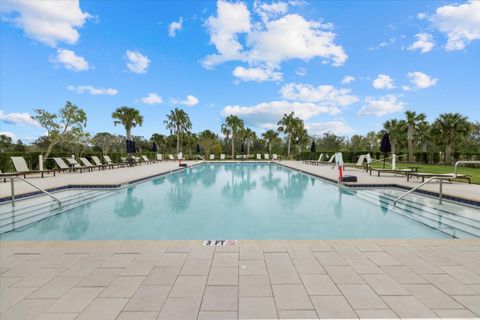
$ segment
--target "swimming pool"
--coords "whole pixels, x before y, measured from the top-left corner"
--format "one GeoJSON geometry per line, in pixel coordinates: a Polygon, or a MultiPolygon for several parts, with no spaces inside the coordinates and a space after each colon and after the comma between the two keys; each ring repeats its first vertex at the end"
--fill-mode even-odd
{"type": "Polygon", "coordinates": [[[273,163],[204,163],[122,189],[99,199],[2,235],[2,240],[42,240],[149,239],[363,239],[434,238],[450,238],[448,234],[415,221],[393,211],[390,206],[382,204],[381,197],[373,201],[359,191],[348,189],[273,163]]]}

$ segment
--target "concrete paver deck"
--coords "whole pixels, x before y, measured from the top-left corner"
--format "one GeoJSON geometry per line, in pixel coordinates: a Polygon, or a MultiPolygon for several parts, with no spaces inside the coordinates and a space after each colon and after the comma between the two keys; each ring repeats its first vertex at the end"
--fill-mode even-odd
{"type": "Polygon", "coordinates": [[[0,319],[205,319],[354,318],[480,318],[480,240],[387,240],[271,241],[239,241],[239,246],[221,247],[204,247],[201,241],[53,241],[37,242],[1,241],[0,246],[0,319]],[[417,270],[411,265],[423,263],[423,268],[417,270]]]}

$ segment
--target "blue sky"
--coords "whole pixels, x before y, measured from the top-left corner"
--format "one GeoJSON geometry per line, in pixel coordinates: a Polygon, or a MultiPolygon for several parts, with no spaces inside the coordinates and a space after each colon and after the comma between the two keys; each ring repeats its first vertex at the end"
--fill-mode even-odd
{"type": "Polygon", "coordinates": [[[194,133],[208,128],[218,133],[225,115],[235,114],[244,119],[247,125],[260,132],[273,127],[284,112],[293,111],[304,120],[311,135],[330,131],[344,136],[380,129],[384,121],[393,117],[402,117],[405,109],[426,113],[431,122],[441,112],[461,112],[473,121],[479,120],[480,82],[478,78],[480,67],[480,2],[424,1],[254,1],[247,2],[235,1],[62,1],[7,1],[0,2],[1,24],[0,39],[0,131],[29,142],[46,132],[28,117],[36,107],[55,112],[68,100],[86,110],[88,117],[87,130],[92,133],[103,131],[123,134],[123,128],[114,126],[110,115],[115,108],[126,105],[138,108],[144,116],[144,126],[134,129],[134,134],[149,137],[153,132],[167,133],[163,123],[165,116],[172,107],[182,107],[190,114],[194,133]]]}

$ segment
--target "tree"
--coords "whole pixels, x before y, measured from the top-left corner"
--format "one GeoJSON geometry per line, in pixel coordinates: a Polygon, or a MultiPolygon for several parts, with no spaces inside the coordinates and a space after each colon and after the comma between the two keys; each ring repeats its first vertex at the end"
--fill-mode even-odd
{"type": "Polygon", "coordinates": [[[244,122],[238,117],[234,115],[231,115],[226,118],[225,123],[222,124],[222,133],[227,133],[226,136],[230,135],[231,140],[232,152],[232,160],[234,159],[235,149],[235,139],[237,135],[241,130],[244,126],[244,122]]]}
{"type": "Polygon", "coordinates": [[[68,101],[67,100],[65,106],[59,110],[58,114],[51,113],[43,109],[35,109],[36,116],[32,116],[43,128],[47,130],[47,134],[49,139],[49,144],[43,156],[45,162],[51,152],[53,147],[62,141],[67,133],[71,130],[78,130],[83,131],[86,125],[87,119],[85,111],[77,106],[68,101]]]}
{"type": "Polygon", "coordinates": [[[272,152],[272,143],[276,140],[278,139],[279,135],[276,131],[270,129],[263,133],[262,136],[268,146],[269,154],[273,153],[272,152]]]}
{"type": "Polygon", "coordinates": [[[177,155],[180,151],[180,137],[182,133],[186,133],[192,128],[192,124],[188,115],[185,111],[181,109],[176,108],[170,111],[170,113],[166,115],[167,119],[164,122],[166,126],[170,133],[176,135],[177,141],[176,149],[177,155]]]}
{"type": "Polygon", "coordinates": [[[193,133],[189,132],[187,132],[183,137],[183,143],[188,147],[190,159],[192,158],[192,148],[196,145],[197,141],[197,135],[193,133]]]}
{"type": "Polygon", "coordinates": [[[132,128],[143,125],[143,117],[137,109],[126,106],[121,106],[123,107],[118,108],[112,113],[112,117],[114,120],[114,124],[115,126],[120,124],[123,125],[126,131],[126,136],[127,140],[131,140],[131,132],[132,128]]]}
{"type": "Polygon", "coordinates": [[[297,146],[297,151],[300,156],[302,148],[302,147],[306,145],[307,144],[309,139],[307,131],[304,127],[304,121],[299,118],[294,118],[293,125],[293,129],[291,134],[297,146]]]}
{"type": "Polygon", "coordinates": [[[293,111],[289,114],[284,114],[281,120],[276,124],[280,127],[278,127],[278,131],[284,133],[287,137],[287,157],[289,157],[290,153],[292,136],[296,123],[296,118],[294,113],[293,111]]]}
{"type": "Polygon", "coordinates": [[[247,147],[247,158],[249,158],[250,147],[254,142],[256,138],[256,133],[252,130],[250,128],[246,128],[242,130],[241,135],[243,140],[247,147]]]}
{"type": "Polygon", "coordinates": [[[155,133],[151,135],[150,141],[151,143],[155,143],[157,146],[161,153],[163,153],[166,143],[166,139],[165,135],[159,134],[160,133],[155,133]]]}
{"type": "Polygon", "coordinates": [[[451,164],[451,156],[455,145],[463,140],[469,136],[471,129],[471,125],[469,122],[467,117],[463,116],[459,113],[443,113],[445,114],[440,114],[433,124],[432,127],[432,131],[439,144],[445,146],[445,164],[451,164]]]}
{"type": "Polygon", "coordinates": [[[217,146],[221,148],[219,144],[218,137],[215,133],[209,130],[204,130],[198,134],[198,142],[201,147],[203,150],[203,152],[207,155],[211,154],[215,150],[217,146]]]}
{"type": "Polygon", "coordinates": [[[115,136],[107,132],[98,132],[91,140],[91,141],[94,145],[99,147],[101,150],[103,155],[107,155],[118,142],[118,138],[115,136]]]}
{"type": "Polygon", "coordinates": [[[407,131],[408,153],[408,160],[409,164],[414,162],[413,151],[413,146],[414,134],[417,129],[418,129],[418,125],[422,122],[424,122],[427,116],[423,113],[418,114],[414,111],[407,111],[405,112],[406,120],[407,131]]]}
{"type": "Polygon", "coordinates": [[[0,149],[3,153],[6,149],[9,149],[12,145],[12,138],[4,134],[0,134],[0,149]]]}
{"type": "Polygon", "coordinates": [[[416,140],[419,141],[419,144],[421,152],[427,152],[428,148],[428,143],[431,137],[431,126],[428,122],[424,121],[423,121],[418,124],[416,134],[416,140]]]}
{"type": "Polygon", "coordinates": [[[87,146],[91,142],[90,134],[78,128],[75,128],[66,133],[64,140],[64,146],[68,148],[76,157],[81,157],[87,146]]]}
{"type": "Polygon", "coordinates": [[[387,121],[383,124],[384,129],[384,133],[388,133],[389,135],[391,146],[391,150],[392,154],[396,153],[396,147],[398,146],[399,142],[399,141],[405,130],[406,124],[403,120],[392,119],[387,121]]]}

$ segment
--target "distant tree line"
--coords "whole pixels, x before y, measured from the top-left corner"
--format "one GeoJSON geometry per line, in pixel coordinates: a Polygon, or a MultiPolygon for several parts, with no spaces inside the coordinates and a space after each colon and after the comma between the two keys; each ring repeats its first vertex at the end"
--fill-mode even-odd
{"type": "Polygon", "coordinates": [[[165,117],[164,125],[170,134],[153,133],[150,137],[136,136],[132,132],[135,128],[143,125],[143,117],[137,109],[126,106],[119,107],[112,114],[113,124],[124,126],[125,136],[102,131],[92,135],[86,131],[87,115],[83,109],[67,101],[64,107],[54,114],[43,109],[35,109],[33,118],[49,133],[40,137],[31,144],[26,146],[21,140],[14,142],[7,135],[0,135],[0,152],[42,152],[45,159],[52,153],[69,153],[79,156],[94,152],[105,154],[126,152],[126,139],[134,140],[137,153],[148,152],[156,149],[158,153],[176,153],[181,152],[189,156],[199,153],[204,155],[225,153],[234,158],[236,154],[269,153],[276,153],[289,158],[299,157],[306,152],[326,151],[365,152],[378,152],[380,140],[384,134],[388,132],[393,153],[406,155],[402,160],[412,163],[419,159],[414,156],[419,153],[441,155],[441,161],[447,164],[451,164],[456,153],[480,154],[480,121],[472,122],[459,113],[442,113],[432,123],[426,122],[426,114],[406,111],[403,119],[391,119],[385,122],[382,130],[369,132],[364,135],[356,134],[348,137],[329,132],[319,136],[309,134],[305,128],[304,122],[292,112],[284,115],[277,123],[277,128],[267,130],[260,135],[245,125],[244,121],[235,115],[228,115],[219,129],[220,135],[211,130],[206,130],[196,133],[192,132],[192,123],[187,113],[182,108],[174,108],[165,117]]]}

